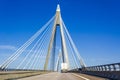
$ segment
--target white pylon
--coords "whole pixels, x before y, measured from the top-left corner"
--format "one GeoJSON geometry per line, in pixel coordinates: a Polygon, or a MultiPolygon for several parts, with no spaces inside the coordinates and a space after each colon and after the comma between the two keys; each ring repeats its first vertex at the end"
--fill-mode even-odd
{"type": "Polygon", "coordinates": [[[67,50],[65,37],[63,29],[62,20],[60,10],[60,6],[58,3],[56,11],[54,24],[53,27],[51,39],[49,44],[48,51],[45,62],[44,69],[45,70],[49,69],[48,68],[48,65],[50,57],[51,51],[53,46],[53,42],[55,38],[56,31],[56,27],[59,26],[60,28],[61,37],[62,43],[62,48],[63,52],[64,56],[63,54],[64,58],[65,58],[63,63],[66,63],[67,65],[67,69],[69,69],[69,65],[68,52],[67,50]]]}

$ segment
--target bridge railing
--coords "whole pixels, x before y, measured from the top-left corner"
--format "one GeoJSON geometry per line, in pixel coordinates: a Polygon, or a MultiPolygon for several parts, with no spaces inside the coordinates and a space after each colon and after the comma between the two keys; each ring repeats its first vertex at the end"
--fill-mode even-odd
{"type": "Polygon", "coordinates": [[[120,71],[120,63],[115,63],[113,64],[101,65],[88,67],[84,68],[83,71],[120,71]]]}
{"type": "Polygon", "coordinates": [[[83,73],[93,75],[104,77],[111,79],[120,80],[120,63],[115,63],[113,64],[109,64],[103,65],[93,66],[82,68],[83,69],[79,72],[83,73]]]}

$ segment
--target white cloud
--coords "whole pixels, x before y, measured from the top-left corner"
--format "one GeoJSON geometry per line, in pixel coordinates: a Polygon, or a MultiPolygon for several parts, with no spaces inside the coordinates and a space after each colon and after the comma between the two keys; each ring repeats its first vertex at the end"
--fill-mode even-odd
{"type": "Polygon", "coordinates": [[[16,47],[15,46],[7,45],[0,45],[0,49],[5,50],[16,50],[16,47]]]}

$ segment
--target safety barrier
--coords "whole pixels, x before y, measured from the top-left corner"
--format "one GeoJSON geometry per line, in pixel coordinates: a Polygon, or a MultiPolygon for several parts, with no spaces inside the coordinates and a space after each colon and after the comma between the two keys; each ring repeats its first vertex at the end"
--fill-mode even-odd
{"type": "Polygon", "coordinates": [[[79,72],[83,73],[93,75],[107,78],[116,80],[120,80],[120,63],[115,63],[113,64],[109,64],[103,65],[93,66],[82,68],[83,69],[79,72]]]}

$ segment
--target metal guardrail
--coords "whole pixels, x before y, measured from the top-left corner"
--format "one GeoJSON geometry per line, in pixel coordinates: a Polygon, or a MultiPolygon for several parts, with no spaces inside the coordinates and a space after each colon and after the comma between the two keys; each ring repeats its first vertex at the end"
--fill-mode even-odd
{"type": "Polygon", "coordinates": [[[109,64],[103,65],[93,66],[82,68],[83,69],[79,72],[83,73],[97,76],[108,78],[114,80],[120,80],[120,63],[115,63],[113,64],[109,64]]]}
{"type": "MultiPolygon", "coordinates": [[[[86,67],[85,70],[90,71],[120,71],[120,63],[116,63],[112,64],[100,65],[96,66],[86,67]]],[[[84,70],[84,69],[83,68],[83,70],[84,70]]]]}

